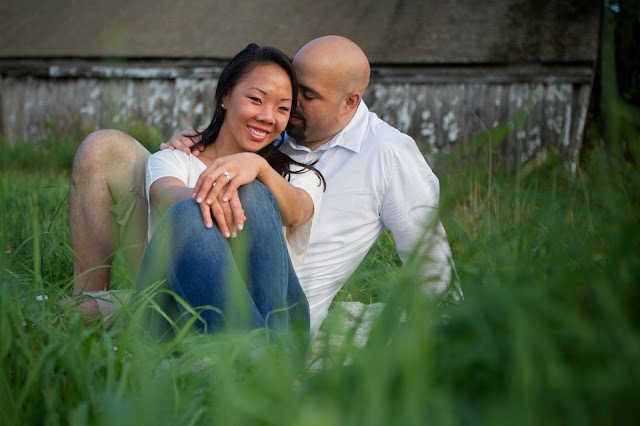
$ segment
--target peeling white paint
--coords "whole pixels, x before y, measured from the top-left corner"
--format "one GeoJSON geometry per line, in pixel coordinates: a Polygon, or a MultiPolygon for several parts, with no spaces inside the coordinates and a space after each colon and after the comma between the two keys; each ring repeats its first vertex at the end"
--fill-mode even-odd
{"type": "Polygon", "coordinates": [[[193,73],[196,75],[206,76],[207,77],[211,77],[217,75],[218,75],[222,72],[222,68],[220,67],[197,67],[193,69],[193,73]]]}
{"type": "Polygon", "coordinates": [[[566,84],[557,85],[553,84],[548,86],[546,95],[546,99],[548,102],[561,103],[566,103],[570,99],[571,91],[571,86],[566,84]]]}
{"type": "Polygon", "coordinates": [[[95,108],[92,104],[88,104],[82,107],[81,107],[80,111],[79,111],[81,115],[90,116],[88,117],[94,116],[96,112],[95,108]]]}
{"type": "Polygon", "coordinates": [[[565,109],[565,124],[563,129],[563,133],[562,144],[565,147],[569,147],[571,143],[570,139],[571,121],[572,116],[571,115],[571,106],[566,104],[565,109]]]}
{"type": "Polygon", "coordinates": [[[428,121],[431,117],[431,111],[427,109],[422,111],[421,116],[420,130],[420,134],[426,141],[430,146],[435,148],[436,138],[436,131],[435,124],[428,121]]]}
{"type": "Polygon", "coordinates": [[[550,130],[555,134],[559,136],[562,133],[563,129],[563,121],[564,121],[562,116],[557,116],[553,117],[549,117],[546,121],[547,128],[550,130]]]}
{"type": "MultiPolygon", "coordinates": [[[[585,111],[582,105],[588,101],[588,88],[580,87],[579,111],[575,109],[573,87],[569,84],[506,84],[502,85],[426,84],[421,85],[375,83],[368,94],[373,98],[367,101],[369,108],[396,128],[415,137],[418,143],[428,144],[435,150],[446,150],[449,144],[457,143],[479,129],[478,122],[496,127],[505,122],[512,128],[506,143],[522,142],[523,158],[537,154],[544,145],[574,150],[579,148],[576,134],[581,132],[577,124],[584,126],[585,111]],[[519,108],[529,113],[524,122],[508,121],[519,108]]],[[[179,77],[175,79],[137,80],[111,80],[99,78],[58,79],[54,82],[43,79],[17,79],[8,85],[9,78],[0,81],[3,92],[2,106],[5,116],[5,131],[9,139],[24,134],[33,137],[42,137],[44,117],[51,117],[56,120],[80,119],[97,128],[139,122],[159,127],[168,133],[204,120],[206,125],[210,118],[212,94],[216,79],[179,77]]],[[[69,72],[64,69],[54,69],[50,72],[69,72]]]]}
{"type": "Polygon", "coordinates": [[[430,122],[425,122],[420,124],[420,133],[422,137],[430,146],[435,147],[436,141],[436,133],[435,124],[430,122]]]}
{"type": "Polygon", "coordinates": [[[460,130],[454,114],[451,110],[445,114],[442,120],[443,125],[443,129],[446,133],[448,139],[451,143],[456,141],[460,130]]]}
{"type": "Polygon", "coordinates": [[[98,66],[94,66],[90,68],[92,73],[109,78],[129,78],[152,79],[160,79],[165,78],[174,79],[179,76],[179,70],[174,68],[148,67],[150,68],[136,67],[120,67],[98,66]]]}
{"type": "Polygon", "coordinates": [[[58,66],[50,66],[49,69],[49,76],[52,77],[60,77],[62,74],[61,68],[58,66]]]}

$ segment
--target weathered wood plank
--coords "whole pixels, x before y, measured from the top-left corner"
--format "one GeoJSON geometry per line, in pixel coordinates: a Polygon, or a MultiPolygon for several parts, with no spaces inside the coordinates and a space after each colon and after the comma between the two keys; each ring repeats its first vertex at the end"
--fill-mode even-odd
{"type": "MultiPolygon", "coordinates": [[[[451,83],[446,80],[434,83],[390,82],[384,79],[373,81],[365,95],[365,100],[373,111],[402,131],[412,135],[425,150],[448,151],[452,145],[466,142],[477,134],[507,122],[525,110],[525,118],[518,124],[513,124],[512,131],[501,148],[504,160],[510,163],[532,161],[555,147],[572,157],[579,152],[591,84],[574,82],[571,76],[562,82],[562,73],[558,73],[553,82],[505,83],[467,82],[451,83]]],[[[80,121],[91,128],[124,127],[128,124],[140,123],[157,127],[168,136],[178,129],[206,125],[211,117],[215,78],[137,79],[5,77],[0,83],[0,108],[5,111],[2,128],[10,141],[38,139],[44,135],[46,119],[52,119],[60,126],[70,126],[80,121]]]]}

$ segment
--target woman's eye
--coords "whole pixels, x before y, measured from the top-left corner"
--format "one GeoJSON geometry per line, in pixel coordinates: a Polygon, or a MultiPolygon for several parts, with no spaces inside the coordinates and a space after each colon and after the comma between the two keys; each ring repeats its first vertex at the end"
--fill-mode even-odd
{"type": "Polygon", "coordinates": [[[249,97],[250,100],[251,98],[251,100],[256,102],[261,103],[261,99],[257,97],[249,97]]]}
{"type": "Polygon", "coordinates": [[[281,110],[287,112],[288,112],[291,110],[287,107],[283,106],[278,108],[281,110]]]}

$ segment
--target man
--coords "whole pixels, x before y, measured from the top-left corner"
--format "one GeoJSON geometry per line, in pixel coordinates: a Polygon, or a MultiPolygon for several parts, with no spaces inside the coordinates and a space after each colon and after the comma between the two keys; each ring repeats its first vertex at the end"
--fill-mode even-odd
{"type": "MultiPolygon", "coordinates": [[[[337,36],[327,36],[311,41],[295,55],[293,62],[300,85],[297,110],[291,116],[287,131],[291,137],[281,149],[294,159],[306,163],[314,162],[326,179],[327,187],[311,238],[305,261],[296,271],[308,300],[311,314],[311,334],[315,335],[335,295],[385,229],[391,229],[400,256],[404,261],[419,242],[429,221],[436,222],[423,249],[426,256],[424,289],[433,296],[446,294],[454,299],[461,297],[461,291],[453,279],[451,252],[443,228],[437,218],[439,183],[412,139],[370,113],[361,98],[369,84],[370,66],[364,53],[353,41],[337,36]]],[[[122,219],[125,214],[139,222],[143,220],[140,205],[146,206],[143,193],[135,190],[123,191],[127,186],[116,179],[104,178],[104,173],[113,173],[111,156],[125,164],[126,173],[140,179],[138,169],[131,159],[137,148],[121,132],[107,131],[84,141],[75,160],[72,179],[71,212],[72,244],[77,255],[74,270],[76,277],[99,264],[115,250],[114,240],[106,238],[99,254],[96,250],[82,263],[78,257],[91,247],[83,244],[82,234],[90,223],[84,218],[93,215],[97,221],[96,233],[129,221],[122,219]],[[99,157],[99,168],[82,164],[90,146],[98,145],[94,138],[112,143],[99,157]],[[87,199],[78,200],[80,193],[72,187],[81,181],[91,185],[83,191],[88,194],[87,199]],[[126,208],[110,207],[108,203],[119,199],[129,200],[126,208]],[[88,168],[90,175],[85,178],[77,171],[88,168]],[[110,209],[120,217],[115,219],[108,213],[110,209]],[[97,204],[101,212],[89,211],[97,204]]],[[[75,292],[102,290],[108,285],[108,269],[94,271],[85,285],[86,278],[76,279],[75,292]]],[[[180,132],[169,141],[170,147],[188,150],[193,141],[180,132]]],[[[231,210],[241,208],[222,203],[227,221],[232,222],[231,210]]],[[[130,256],[134,264],[146,240],[129,249],[138,253],[130,256]]],[[[225,228],[229,223],[218,216],[217,221],[225,228]]],[[[138,150],[137,163],[143,157],[138,150]]],[[[235,233],[235,227],[230,223],[231,233],[235,233]]],[[[121,246],[127,238],[122,233],[121,246]]]]}

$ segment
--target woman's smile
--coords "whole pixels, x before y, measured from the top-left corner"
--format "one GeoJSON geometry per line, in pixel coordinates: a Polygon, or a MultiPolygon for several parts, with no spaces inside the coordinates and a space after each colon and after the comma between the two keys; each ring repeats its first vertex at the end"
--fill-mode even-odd
{"type": "Polygon", "coordinates": [[[275,140],[285,128],[288,122],[292,105],[292,86],[288,74],[277,65],[269,64],[257,66],[247,73],[229,93],[225,94],[222,100],[223,107],[226,112],[216,144],[216,154],[222,156],[245,151],[256,152],[275,140]]]}
{"type": "Polygon", "coordinates": [[[266,130],[260,129],[256,127],[251,126],[247,126],[247,130],[248,129],[250,134],[258,141],[261,141],[270,133],[266,130]]]}

